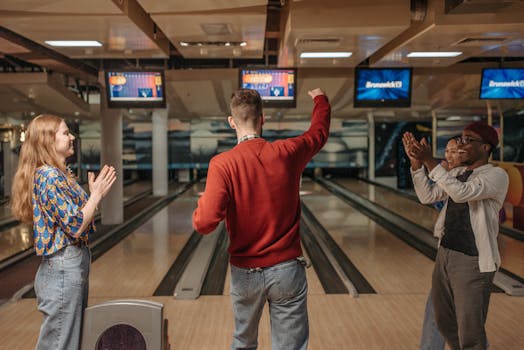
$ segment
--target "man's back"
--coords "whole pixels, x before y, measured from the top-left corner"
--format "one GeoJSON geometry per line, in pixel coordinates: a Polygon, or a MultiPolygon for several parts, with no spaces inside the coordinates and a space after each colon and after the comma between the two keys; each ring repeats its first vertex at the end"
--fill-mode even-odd
{"type": "Polygon", "coordinates": [[[241,142],[231,150],[215,156],[210,163],[205,193],[215,197],[199,201],[199,209],[195,212],[194,219],[195,228],[201,233],[210,230],[204,224],[214,224],[219,217],[209,217],[214,211],[217,216],[225,215],[227,227],[230,237],[229,251],[232,265],[243,267],[265,267],[300,256],[301,252],[299,236],[300,209],[299,188],[300,176],[307,164],[326,142],[329,129],[329,105],[325,96],[315,99],[315,108],[310,129],[301,136],[270,143],[259,137],[241,142]],[[217,209],[213,210],[213,204],[206,208],[206,203],[221,203],[217,209]]]}
{"type": "Polygon", "coordinates": [[[296,350],[306,350],[309,334],[307,307],[307,283],[304,260],[300,258],[301,250],[299,235],[300,211],[299,188],[300,175],[311,158],[323,147],[329,134],[330,108],[327,98],[322,90],[318,88],[308,92],[314,102],[311,125],[303,135],[293,138],[269,143],[260,137],[264,120],[261,96],[253,89],[239,89],[232,94],[230,105],[231,111],[228,122],[236,132],[239,143],[231,150],[216,156],[211,160],[208,171],[206,188],[193,215],[193,227],[201,234],[211,233],[224,218],[230,238],[230,293],[235,319],[235,327],[231,349],[257,349],[258,327],[264,305],[268,302],[273,348],[296,350]]]}
{"type": "MultiPolygon", "coordinates": [[[[286,152],[285,147],[279,147],[261,139],[254,139],[240,143],[232,150],[217,157],[217,166],[221,167],[230,181],[229,187],[231,191],[227,211],[226,222],[230,238],[229,252],[231,256],[231,261],[234,265],[242,267],[255,266],[259,267],[270,266],[276,263],[294,258],[301,255],[300,243],[298,239],[299,229],[299,221],[296,217],[300,213],[299,190],[299,179],[303,169],[290,164],[300,162],[296,159],[298,152],[286,152]]],[[[281,146],[285,141],[280,141],[281,146]]]]}

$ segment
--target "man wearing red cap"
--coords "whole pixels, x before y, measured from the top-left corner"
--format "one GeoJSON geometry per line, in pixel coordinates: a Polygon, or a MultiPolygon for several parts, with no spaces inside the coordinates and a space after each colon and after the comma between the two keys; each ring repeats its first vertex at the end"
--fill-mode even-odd
{"type": "Polygon", "coordinates": [[[432,278],[432,295],[436,321],[440,331],[451,349],[487,349],[485,327],[493,277],[501,262],[497,243],[499,212],[503,204],[509,184],[508,176],[504,170],[488,163],[491,154],[498,144],[498,133],[490,126],[482,122],[475,122],[465,127],[461,137],[457,138],[458,150],[461,154],[464,166],[449,170],[432,157],[432,152],[427,140],[416,141],[411,133],[404,133],[403,142],[407,153],[412,160],[412,178],[418,198],[423,203],[431,203],[441,200],[447,201],[436,222],[434,235],[439,238],[439,246],[432,278]],[[421,164],[425,166],[429,172],[427,177],[421,164]],[[427,180],[428,176],[435,183],[431,185],[427,180]]]}

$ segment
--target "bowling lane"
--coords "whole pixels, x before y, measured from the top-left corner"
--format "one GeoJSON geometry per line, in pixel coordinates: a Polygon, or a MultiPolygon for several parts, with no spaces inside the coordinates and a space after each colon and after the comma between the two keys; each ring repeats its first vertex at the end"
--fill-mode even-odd
{"type": "Polygon", "coordinates": [[[121,298],[130,297],[147,297],[152,296],[155,290],[186,243],[192,232],[191,214],[196,205],[197,195],[204,187],[204,183],[197,183],[146,222],[100,257],[92,264],[90,278],[90,297],[96,298],[115,297],[121,298]]]}
{"type": "Polygon", "coordinates": [[[420,203],[420,202],[404,197],[393,191],[380,186],[376,186],[360,180],[354,179],[335,179],[336,182],[349,190],[409,220],[433,232],[434,223],[438,215],[436,210],[420,203]]]}
{"type": "MultiPolygon", "coordinates": [[[[433,232],[434,223],[438,214],[437,210],[411,199],[402,196],[395,191],[379,186],[374,185],[357,179],[336,179],[336,182],[351,191],[401,216],[426,228],[433,232]]],[[[498,235],[499,246],[502,262],[501,267],[519,276],[524,277],[524,243],[509,236],[502,234],[498,235]]]]}
{"type": "Polygon", "coordinates": [[[1,261],[30,248],[33,246],[33,238],[32,225],[28,224],[19,224],[4,231],[0,232],[0,261],[1,261]]]}
{"type": "Polygon", "coordinates": [[[350,206],[340,199],[330,193],[321,186],[311,181],[303,181],[302,190],[311,191],[311,195],[303,196],[302,199],[318,220],[325,228],[361,273],[379,294],[418,293],[427,293],[429,289],[433,262],[428,258],[396,237],[391,233],[371,220],[366,216],[350,206]]]}
{"type": "MultiPolygon", "coordinates": [[[[26,224],[19,224],[1,232],[0,233],[0,261],[8,258],[33,246],[33,240],[32,225],[26,224]]],[[[140,194],[151,190],[151,181],[138,181],[124,187],[124,203],[128,200],[140,194]]],[[[7,204],[0,206],[0,213],[7,211],[10,218],[11,214],[7,204]]]]}
{"type": "Polygon", "coordinates": [[[130,184],[124,186],[124,192],[123,194],[124,198],[124,202],[138,195],[139,194],[152,190],[152,182],[150,181],[137,181],[130,184]]]}
{"type": "Polygon", "coordinates": [[[5,201],[4,203],[0,205],[0,221],[3,221],[9,219],[11,216],[10,203],[9,201],[5,201]]]}
{"type": "MultiPolygon", "coordinates": [[[[193,231],[191,222],[192,214],[197,202],[199,192],[204,191],[205,183],[198,183],[157,214],[93,263],[91,272],[90,285],[90,294],[93,298],[100,297],[146,297],[152,295],[178,255],[193,231]]],[[[309,284],[309,293],[325,293],[313,269],[309,268],[307,272],[309,284]]],[[[228,268],[224,289],[224,295],[229,295],[230,285],[229,272],[228,268]]]]}

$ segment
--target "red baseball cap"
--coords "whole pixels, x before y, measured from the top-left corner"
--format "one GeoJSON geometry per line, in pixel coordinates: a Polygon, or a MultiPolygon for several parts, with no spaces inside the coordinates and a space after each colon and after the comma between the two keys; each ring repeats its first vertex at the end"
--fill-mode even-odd
{"type": "Polygon", "coordinates": [[[491,126],[481,121],[477,121],[479,122],[474,122],[466,126],[463,130],[468,130],[473,132],[478,135],[486,142],[493,146],[493,148],[496,148],[499,142],[498,134],[496,130],[491,126]]]}

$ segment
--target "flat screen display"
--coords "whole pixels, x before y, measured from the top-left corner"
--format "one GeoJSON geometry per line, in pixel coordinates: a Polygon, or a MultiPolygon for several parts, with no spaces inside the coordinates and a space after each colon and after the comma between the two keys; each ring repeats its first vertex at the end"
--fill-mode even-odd
{"type": "Polygon", "coordinates": [[[119,71],[115,70],[105,72],[107,100],[109,108],[165,108],[164,75],[162,71],[119,71]]]}
{"type": "Polygon", "coordinates": [[[296,92],[297,70],[293,68],[276,68],[272,69],[240,69],[240,87],[243,88],[253,89],[258,91],[264,103],[264,107],[285,108],[294,108],[296,105],[296,92]]]}
{"type": "Polygon", "coordinates": [[[358,68],[355,70],[354,107],[410,107],[411,101],[411,92],[412,72],[411,68],[358,68]]]}
{"type": "Polygon", "coordinates": [[[497,69],[485,68],[482,72],[481,86],[480,91],[480,99],[524,99],[524,68],[511,68],[497,69]]]}

